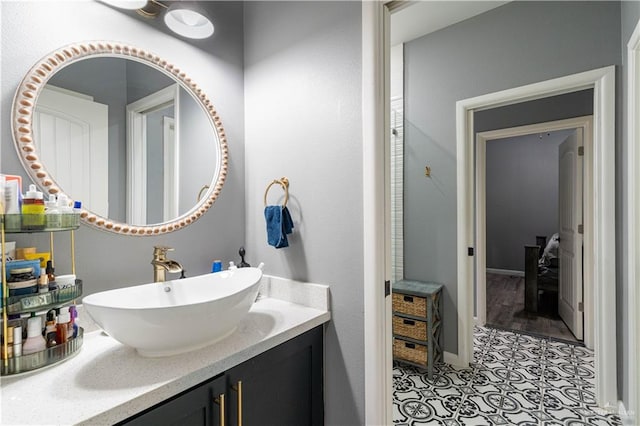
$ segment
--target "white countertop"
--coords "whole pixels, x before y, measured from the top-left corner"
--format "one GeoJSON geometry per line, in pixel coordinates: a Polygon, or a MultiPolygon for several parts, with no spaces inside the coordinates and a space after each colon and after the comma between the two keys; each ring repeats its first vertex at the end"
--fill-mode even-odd
{"type": "Polygon", "coordinates": [[[302,283],[265,276],[261,298],[253,306],[234,334],[222,341],[205,348],[184,354],[162,358],[142,358],[131,348],[123,345],[99,331],[85,332],[83,346],[76,356],[54,366],[19,376],[3,378],[1,382],[1,405],[0,420],[2,425],[58,425],[77,424],[94,425],[111,424],[123,420],[172,396],[219,374],[259,354],[330,320],[328,288],[321,285],[302,283]]]}

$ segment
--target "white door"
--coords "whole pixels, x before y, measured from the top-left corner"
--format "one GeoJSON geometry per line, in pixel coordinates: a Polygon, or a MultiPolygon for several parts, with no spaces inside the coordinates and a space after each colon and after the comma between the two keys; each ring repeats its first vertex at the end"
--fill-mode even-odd
{"type": "Polygon", "coordinates": [[[35,140],[43,162],[59,186],[68,194],[76,200],[82,201],[84,207],[104,217],[108,217],[108,106],[93,101],[90,97],[62,89],[46,86],[38,97],[33,124],[35,140]]]}
{"type": "Polygon", "coordinates": [[[558,283],[558,304],[559,314],[577,339],[583,340],[583,288],[582,279],[583,267],[582,262],[583,240],[582,232],[583,202],[583,155],[580,151],[583,139],[582,129],[576,129],[559,148],[559,243],[558,256],[559,260],[558,283]]]}

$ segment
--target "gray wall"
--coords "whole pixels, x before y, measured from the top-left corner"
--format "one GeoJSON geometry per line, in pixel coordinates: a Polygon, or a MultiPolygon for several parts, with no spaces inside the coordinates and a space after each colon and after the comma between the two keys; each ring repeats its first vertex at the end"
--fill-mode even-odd
{"type": "Polygon", "coordinates": [[[558,230],[558,147],[572,131],[568,130],[539,135],[538,134],[487,141],[486,148],[486,267],[507,270],[524,271],[524,245],[536,243],[536,235],[549,237],[558,230]]]}
{"type": "MultiPolygon", "coordinates": [[[[636,420],[640,415],[640,407],[630,407],[629,390],[629,376],[627,366],[631,363],[637,363],[637,354],[631,354],[629,350],[628,333],[629,333],[628,312],[629,287],[638,284],[628,282],[626,273],[629,262],[638,262],[638,259],[629,259],[627,251],[628,239],[627,223],[628,218],[627,211],[628,206],[626,177],[628,172],[626,143],[628,139],[627,126],[627,95],[628,91],[627,82],[627,44],[640,18],[640,1],[625,1],[621,3],[622,33],[621,39],[623,60],[623,66],[621,76],[622,80],[618,87],[622,87],[620,101],[618,106],[622,112],[621,127],[622,141],[621,148],[617,152],[616,159],[617,175],[616,179],[617,197],[622,198],[623,202],[617,204],[617,234],[621,236],[618,241],[617,249],[621,263],[617,271],[618,290],[617,295],[617,314],[619,327],[617,337],[619,343],[618,372],[618,380],[619,394],[628,409],[635,410],[636,420]]],[[[637,384],[639,380],[636,376],[635,380],[637,384]]]]}
{"type": "MultiPolygon", "coordinates": [[[[190,44],[162,32],[146,23],[100,3],[91,1],[21,2],[1,2],[2,13],[0,34],[2,38],[1,88],[0,95],[2,109],[0,138],[2,146],[1,171],[11,174],[23,174],[12,140],[10,121],[11,105],[15,90],[25,73],[38,61],[53,50],[70,43],[97,40],[112,40],[137,46],[154,53],[179,67],[206,92],[220,115],[228,137],[230,154],[229,174],[221,195],[216,203],[201,219],[183,230],[156,237],[131,237],[105,233],[83,226],[76,233],[76,254],[77,274],[85,281],[85,294],[152,281],[151,261],[153,245],[164,244],[177,249],[171,256],[183,263],[188,275],[210,272],[211,259],[237,259],[237,248],[245,243],[245,235],[244,210],[244,148],[243,25],[242,4],[238,2],[207,3],[208,7],[216,9],[219,21],[215,36],[205,43],[190,44]]],[[[69,272],[68,233],[55,236],[57,273],[69,272]]],[[[48,247],[48,237],[43,235],[14,238],[44,248],[48,247]]]]}
{"type": "Polygon", "coordinates": [[[474,132],[480,132],[515,127],[560,120],[591,115],[593,114],[593,88],[578,91],[494,108],[474,112],[474,132]]]}
{"type": "Polygon", "coordinates": [[[180,88],[179,95],[179,126],[180,150],[179,165],[180,173],[179,196],[179,213],[185,213],[192,208],[200,190],[204,185],[210,183],[214,173],[213,162],[218,156],[215,150],[215,135],[211,130],[211,125],[205,114],[197,103],[184,89],[180,88]]]}
{"type": "Polygon", "coordinates": [[[457,353],[456,192],[455,101],[609,65],[620,65],[620,4],[613,2],[513,2],[481,15],[405,44],[405,132],[406,137],[405,204],[405,274],[407,278],[442,282],[445,286],[444,320],[445,351],[457,353]],[[425,165],[432,165],[432,179],[425,182],[422,176],[425,165]]]}
{"type": "MultiPolygon", "coordinates": [[[[325,359],[325,401],[327,425],[364,425],[364,372],[362,182],[361,51],[361,4],[357,2],[323,2],[253,2],[245,4],[245,82],[247,233],[248,261],[252,264],[263,260],[267,273],[331,285],[332,321],[327,325],[325,359]],[[266,244],[263,195],[268,182],[284,176],[290,179],[289,207],[295,226],[288,248],[276,249],[266,244]]],[[[268,200],[274,204],[283,193],[278,187],[272,187],[268,200]]]]}

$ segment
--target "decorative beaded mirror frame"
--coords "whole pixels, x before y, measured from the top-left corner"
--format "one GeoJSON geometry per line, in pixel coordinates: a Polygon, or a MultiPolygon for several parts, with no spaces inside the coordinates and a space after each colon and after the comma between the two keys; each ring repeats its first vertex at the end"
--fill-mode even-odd
{"type": "Polygon", "coordinates": [[[203,109],[214,130],[217,139],[215,172],[206,194],[190,210],[174,219],[166,222],[148,225],[134,225],[112,220],[101,216],[87,209],[82,210],[80,216],[83,223],[100,230],[124,235],[143,236],[158,235],[178,230],[196,221],[213,205],[220,192],[227,176],[228,158],[228,148],[225,131],[219,116],[205,93],[177,67],[154,54],[132,46],[106,41],[97,41],[65,46],[51,53],[40,60],[29,70],[17,89],[12,108],[12,131],[16,149],[24,168],[31,178],[45,193],[58,195],[64,192],[43,164],[36,148],[32,123],[38,97],[46,83],[56,72],[72,63],[92,57],[114,57],[135,60],[162,72],[173,79],[194,98],[203,109]]]}

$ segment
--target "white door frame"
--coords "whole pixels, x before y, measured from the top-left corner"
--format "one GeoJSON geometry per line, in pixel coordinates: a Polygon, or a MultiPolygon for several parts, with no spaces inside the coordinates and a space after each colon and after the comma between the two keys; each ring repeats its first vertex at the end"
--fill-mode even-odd
{"type": "MultiPolygon", "coordinates": [[[[127,169],[126,212],[127,223],[140,224],[147,224],[147,136],[146,113],[161,108],[171,103],[174,105],[174,116],[178,117],[179,84],[173,84],[131,103],[126,106],[126,147],[127,169]]],[[[177,120],[174,133],[177,142],[179,138],[177,120]]]]}
{"type": "Polygon", "coordinates": [[[640,252],[640,197],[638,193],[640,189],[640,129],[640,122],[637,118],[640,113],[640,22],[639,20],[627,46],[627,81],[628,85],[627,106],[627,148],[628,216],[628,266],[627,271],[628,311],[628,330],[629,356],[627,361],[629,382],[629,402],[628,413],[635,416],[636,422],[640,421],[640,370],[634,360],[640,349],[640,315],[638,311],[640,307],[640,291],[637,287],[640,276],[640,263],[638,259],[640,252]]]}
{"type": "MultiPolygon", "coordinates": [[[[486,145],[487,141],[527,135],[553,131],[581,128],[584,139],[584,177],[583,185],[585,197],[583,201],[584,209],[584,244],[586,248],[593,243],[593,220],[590,214],[593,210],[593,198],[587,196],[593,193],[592,164],[592,138],[593,120],[592,116],[580,117],[535,124],[482,132],[476,134],[476,161],[475,165],[476,175],[476,245],[475,249],[476,287],[476,324],[482,326],[486,324],[486,145]]],[[[587,347],[593,349],[593,284],[592,268],[585,268],[583,274],[584,296],[584,342],[587,347]]],[[[590,257],[593,251],[585,250],[584,264],[592,264],[590,257]]]]}
{"type": "Polygon", "coordinates": [[[468,365],[472,358],[473,344],[474,307],[473,303],[474,285],[474,261],[467,253],[467,248],[474,246],[475,223],[474,206],[474,145],[473,115],[476,110],[486,109],[590,88],[594,90],[593,168],[594,172],[593,193],[593,251],[592,274],[596,289],[594,296],[595,352],[596,398],[599,406],[617,407],[616,334],[615,211],[615,66],[603,68],[532,84],[459,101],[456,105],[457,193],[457,211],[458,317],[458,360],[461,365],[468,365]]]}
{"type": "Polygon", "coordinates": [[[392,423],[392,373],[391,330],[391,298],[385,296],[384,283],[390,279],[390,217],[388,197],[390,185],[388,149],[390,145],[389,83],[390,50],[389,41],[391,4],[382,2],[366,1],[361,4],[362,16],[362,130],[363,152],[363,266],[364,288],[364,354],[365,424],[379,425],[392,423]]]}

